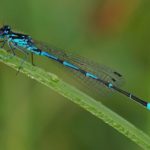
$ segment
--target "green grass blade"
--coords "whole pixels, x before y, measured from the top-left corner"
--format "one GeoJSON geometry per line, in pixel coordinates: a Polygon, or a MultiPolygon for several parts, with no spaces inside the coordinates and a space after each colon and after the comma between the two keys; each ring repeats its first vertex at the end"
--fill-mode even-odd
{"type": "MultiPolygon", "coordinates": [[[[54,90],[60,94],[67,98],[92,114],[98,118],[103,120],[106,123],[127,137],[141,147],[146,150],[150,150],[150,137],[144,133],[144,132],[137,128],[132,124],[102,104],[103,103],[98,102],[84,93],[78,90],[74,87],[66,83],[59,78],[55,75],[51,73],[47,72],[46,72],[42,69],[33,66],[29,63],[25,62],[23,67],[24,68],[19,71],[21,72],[43,84],[54,90]]],[[[0,52],[0,61],[4,63],[14,69],[17,70],[20,64],[21,59],[12,55],[1,49],[0,52]]]]}

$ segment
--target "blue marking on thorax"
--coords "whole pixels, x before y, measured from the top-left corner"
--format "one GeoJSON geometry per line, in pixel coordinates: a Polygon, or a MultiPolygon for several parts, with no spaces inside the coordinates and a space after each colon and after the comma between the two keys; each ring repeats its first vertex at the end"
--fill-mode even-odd
{"type": "Polygon", "coordinates": [[[68,62],[64,61],[63,63],[64,65],[77,70],[80,69],[78,67],[68,62]]]}
{"type": "Polygon", "coordinates": [[[12,37],[16,36],[16,34],[12,34],[9,36],[14,36],[12,37]]]}
{"type": "Polygon", "coordinates": [[[111,84],[110,82],[108,85],[109,88],[112,88],[113,86],[112,82],[111,84]]]}
{"type": "Polygon", "coordinates": [[[9,38],[8,41],[12,41],[11,42],[16,44],[16,46],[20,46],[21,48],[25,48],[26,50],[34,53],[35,54],[39,55],[41,51],[38,51],[38,49],[35,45],[30,43],[29,45],[28,40],[29,39],[24,39],[14,38],[16,39],[9,38]]]}
{"type": "Polygon", "coordinates": [[[28,41],[26,41],[22,39],[11,39],[11,38],[8,40],[14,43],[18,46],[22,47],[23,48],[28,48],[29,46],[27,42],[28,41]]]}
{"type": "Polygon", "coordinates": [[[17,35],[15,34],[8,34],[5,36],[10,37],[17,37],[17,35]]]}
{"type": "Polygon", "coordinates": [[[58,58],[46,52],[42,51],[41,54],[42,56],[46,56],[52,59],[53,59],[57,60],[58,58]]]}
{"type": "Polygon", "coordinates": [[[20,44],[20,43],[23,44],[21,43],[27,44],[27,40],[22,39],[18,39],[16,38],[17,39],[12,39],[13,42],[20,44]]]}
{"type": "Polygon", "coordinates": [[[147,109],[150,110],[150,103],[147,103],[147,109]]]}
{"type": "Polygon", "coordinates": [[[90,77],[94,79],[98,79],[98,77],[91,73],[87,72],[86,75],[88,77],[90,77]]]}

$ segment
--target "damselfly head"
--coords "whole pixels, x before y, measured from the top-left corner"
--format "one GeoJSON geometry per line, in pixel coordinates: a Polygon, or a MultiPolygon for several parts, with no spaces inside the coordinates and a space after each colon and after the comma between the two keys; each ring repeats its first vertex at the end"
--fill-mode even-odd
{"type": "Polygon", "coordinates": [[[0,29],[0,36],[6,35],[9,34],[10,30],[11,32],[11,27],[7,25],[5,25],[1,28],[0,29]]]}

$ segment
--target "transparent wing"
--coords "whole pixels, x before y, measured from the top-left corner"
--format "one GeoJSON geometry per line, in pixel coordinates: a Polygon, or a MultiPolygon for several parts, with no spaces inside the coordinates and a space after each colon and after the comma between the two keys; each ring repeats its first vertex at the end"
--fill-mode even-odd
{"type": "MultiPolygon", "coordinates": [[[[35,43],[41,50],[46,51],[63,60],[65,60],[79,67],[85,71],[90,72],[94,74],[100,78],[104,80],[112,83],[117,86],[121,86],[124,82],[124,80],[121,74],[114,70],[108,67],[94,62],[88,59],[77,54],[73,54],[69,51],[66,50],[54,49],[50,47],[46,44],[44,44],[40,42],[35,41],[35,43]]],[[[87,79],[83,74],[79,73],[76,72],[76,76],[78,76],[83,80],[85,77],[85,81],[87,79]]],[[[93,80],[92,78],[92,82],[94,82],[93,80]]],[[[88,80],[89,82],[89,77],[88,80]]],[[[91,82],[90,83],[91,85],[91,82]]]]}
{"type": "Polygon", "coordinates": [[[91,72],[101,78],[107,80],[105,81],[111,82],[116,85],[119,86],[123,84],[124,80],[121,74],[114,70],[108,67],[101,64],[99,64],[93,61],[89,60],[86,58],[78,55],[68,54],[68,60],[84,69],[85,70],[91,72]]]}

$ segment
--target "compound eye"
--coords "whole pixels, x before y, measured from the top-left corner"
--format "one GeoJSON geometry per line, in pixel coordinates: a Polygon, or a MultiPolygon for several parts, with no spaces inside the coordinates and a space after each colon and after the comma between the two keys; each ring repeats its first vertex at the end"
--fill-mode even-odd
{"type": "Polygon", "coordinates": [[[9,32],[6,30],[5,29],[4,34],[7,34],[9,32]]]}

